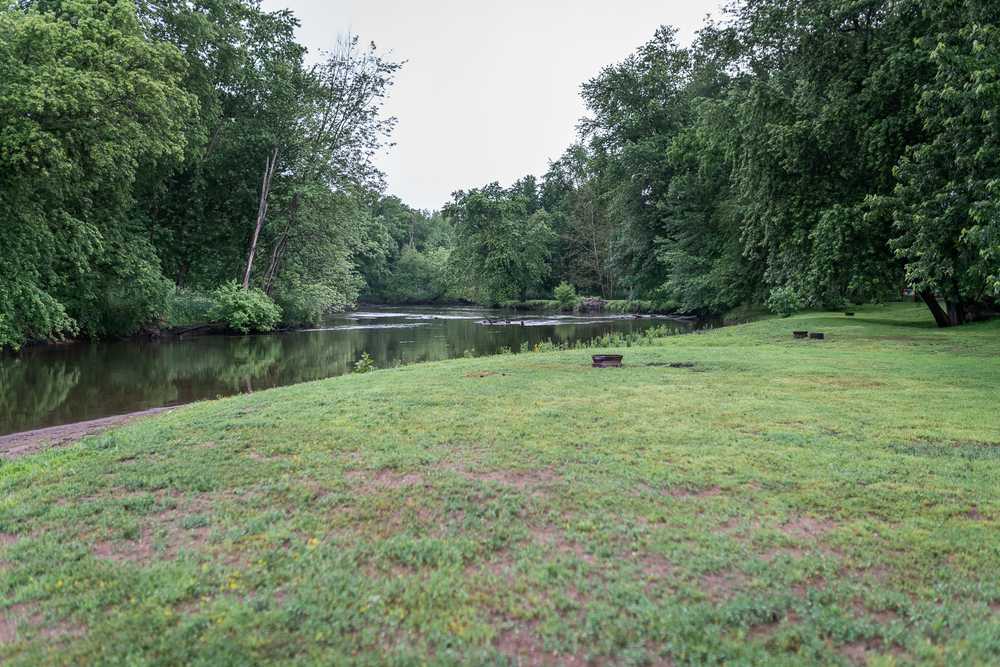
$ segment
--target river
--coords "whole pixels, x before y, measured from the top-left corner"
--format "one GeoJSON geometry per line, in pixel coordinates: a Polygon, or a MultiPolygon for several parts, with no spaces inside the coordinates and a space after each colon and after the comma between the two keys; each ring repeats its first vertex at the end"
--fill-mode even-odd
{"type": "Polygon", "coordinates": [[[543,341],[572,344],[615,332],[638,332],[657,325],[686,330],[693,325],[683,320],[605,315],[530,315],[463,307],[367,307],[361,310],[335,316],[322,326],[311,329],[252,336],[211,335],[160,340],[134,339],[120,341],[27,347],[18,354],[0,354],[0,435],[88,420],[336,376],[350,372],[364,351],[368,353],[379,368],[464,356],[494,354],[507,347],[514,353],[543,341]]]}

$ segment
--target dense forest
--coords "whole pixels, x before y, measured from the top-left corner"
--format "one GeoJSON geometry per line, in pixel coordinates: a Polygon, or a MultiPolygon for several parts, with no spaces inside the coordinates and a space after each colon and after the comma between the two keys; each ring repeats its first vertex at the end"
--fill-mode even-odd
{"type": "Polygon", "coordinates": [[[158,327],[217,320],[240,332],[309,323],[364,299],[402,303],[465,300],[488,303],[550,296],[558,285],[609,298],[646,299],[680,312],[714,316],[746,303],[764,303],[777,312],[886,299],[911,286],[942,326],[962,323],[994,308],[1000,289],[1000,4],[976,0],[738,0],[685,47],[671,28],[651,26],[652,40],[581,86],[589,114],[579,123],[579,138],[543,175],[456,192],[440,212],[417,211],[389,194],[374,158],[389,145],[395,121],[381,111],[402,63],[349,35],[327,53],[309,54],[295,39],[296,18],[288,11],[266,12],[253,0],[0,0],[0,348],[65,338],[123,336],[158,327]]]}

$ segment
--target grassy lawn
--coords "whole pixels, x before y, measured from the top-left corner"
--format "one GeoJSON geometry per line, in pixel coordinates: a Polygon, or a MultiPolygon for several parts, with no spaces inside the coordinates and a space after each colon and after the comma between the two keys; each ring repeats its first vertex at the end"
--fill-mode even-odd
{"type": "Polygon", "coordinates": [[[938,331],[921,305],[860,308],[856,317],[816,313],[656,341],[657,345],[625,349],[626,369],[589,369],[589,350],[455,360],[345,377],[190,406],[59,449],[0,464],[0,662],[7,664],[630,664],[999,664],[1000,656],[1000,321],[938,331]],[[800,328],[827,332],[827,341],[792,341],[790,331],[800,328]]]}

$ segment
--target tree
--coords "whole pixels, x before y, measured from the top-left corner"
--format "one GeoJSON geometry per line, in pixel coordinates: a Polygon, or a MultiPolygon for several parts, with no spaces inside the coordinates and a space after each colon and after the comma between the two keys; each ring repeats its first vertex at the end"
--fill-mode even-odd
{"type": "Polygon", "coordinates": [[[138,0],[139,13],[147,38],[172,43],[183,53],[186,65],[183,87],[197,98],[199,115],[186,124],[187,148],[182,165],[140,184],[139,208],[149,221],[150,231],[166,275],[178,285],[210,289],[230,280],[245,277],[248,251],[264,201],[273,215],[272,197],[281,195],[286,173],[284,165],[296,160],[306,74],[303,64],[305,49],[294,40],[297,21],[290,11],[265,12],[255,0],[166,0],[162,1],[138,0]],[[269,162],[274,164],[270,190],[262,197],[262,173],[271,173],[269,162]]]}
{"type": "Polygon", "coordinates": [[[900,160],[896,172],[898,183],[892,195],[877,204],[891,207],[899,236],[892,242],[898,256],[906,261],[906,279],[923,298],[940,326],[960,325],[982,302],[1000,295],[1000,113],[1000,8],[978,2],[944,2],[936,11],[963,19],[960,25],[921,40],[921,46],[935,69],[934,78],[921,87],[917,110],[927,135],[926,140],[911,147],[900,160]],[[938,304],[937,295],[945,297],[947,313],[938,304]]]}
{"type": "Polygon", "coordinates": [[[511,299],[526,299],[529,292],[539,287],[549,271],[548,261],[554,236],[550,225],[549,216],[543,209],[529,214],[530,202],[522,195],[505,191],[497,182],[482,188],[457,192],[444,211],[455,227],[456,242],[452,257],[456,271],[486,299],[495,302],[511,299]]]}
{"type": "Polygon", "coordinates": [[[733,110],[740,154],[734,166],[734,186],[742,216],[742,235],[746,257],[763,268],[763,289],[790,287],[812,306],[836,306],[846,300],[869,300],[897,292],[904,270],[888,245],[893,235],[892,218],[866,214],[870,197],[891,193],[894,186],[893,167],[908,145],[920,139],[921,129],[914,113],[914,84],[928,75],[924,64],[914,56],[913,41],[926,31],[926,21],[914,2],[822,0],[810,3],[765,0],[740,4],[730,36],[741,70],[736,83],[742,91],[740,103],[733,110]]]}
{"type": "Polygon", "coordinates": [[[271,245],[271,260],[265,280],[265,289],[270,290],[279,276],[282,261],[304,202],[303,191],[307,188],[321,186],[336,192],[349,190],[360,194],[378,192],[384,188],[384,176],[374,165],[373,158],[388,139],[396,122],[394,118],[383,118],[381,113],[385,98],[402,63],[387,60],[379,54],[374,43],[362,50],[357,36],[349,35],[339,40],[337,48],[308,73],[300,118],[295,124],[299,132],[293,137],[298,143],[293,159],[288,161],[288,201],[283,222],[271,245]]]}
{"type": "Polygon", "coordinates": [[[131,0],[53,1],[0,6],[0,116],[5,120],[0,142],[0,346],[18,346],[29,340],[51,339],[80,332],[90,336],[129,334],[161,312],[166,289],[143,219],[132,212],[138,174],[181,160],[185,146],[185,125],[194,114],[194,100],[182,87],[184,64],[180,53],[171,45],[145,39],[131,0]]]}
{"type": "Polygon", "coordinates": [[[689,52],[677,45],[675,29],[665,26],[658,29],[652,39],[621,63],[604,68],[598,76],[582,85],[582,95],[591,114],[581,122],[581,133],[588,143],[608,185],[600,198],[605,201],[610,215],[619,231],[615,250],[623,280],[633,293],[655,291],[665,276],[658,256],[657,239],[663,231],[657,202],[668,192],[672,172],[666,155],[672,138],[684,125],[688,116],[687,96],[692,64],[689,52]]]}
{"type": "Polygon", "coordinates": [[[543,202],[553,221],[553,227],[558,236],[555,271],[559,278],[600,294],[606,298],[613,298],[619,287],[619,269],[617,251],[619,230],[616,218],[611,210],[608,179],[603,178],[592,153],[584,144],[577,144],[568,149],[561,158],[551,164],[543,185],[543,202]]]}

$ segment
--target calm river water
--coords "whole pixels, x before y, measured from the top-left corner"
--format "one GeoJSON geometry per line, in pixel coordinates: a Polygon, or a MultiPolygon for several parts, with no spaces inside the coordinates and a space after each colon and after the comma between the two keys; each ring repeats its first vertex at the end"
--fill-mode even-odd
{"type": "Polygon", "coordinates": [[[545,340],[570,343],[590,339],[612,332],[638,332],[655,325],[686,329],[691,323],[673,319],[611,316],[524,315],[473,308],[371,307],[332,318],[326,325],[314,329],[255,336],[206,336],[158,341],[140,340],[33,347],[16,354],[0,354],[0,435],[269,388],[349,373],[361,354],[367,351],[379,367],[447,359],[465,354],[488,355],[508,346],[515,352],[545,340]]]}

